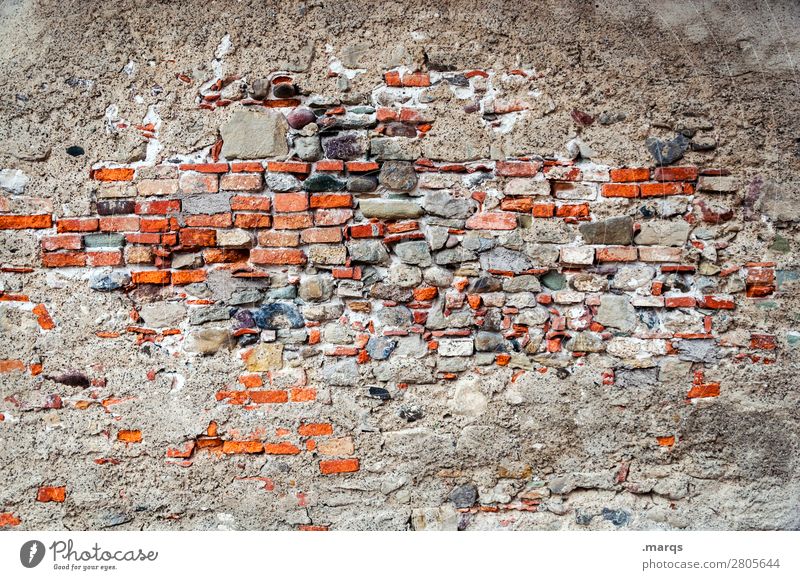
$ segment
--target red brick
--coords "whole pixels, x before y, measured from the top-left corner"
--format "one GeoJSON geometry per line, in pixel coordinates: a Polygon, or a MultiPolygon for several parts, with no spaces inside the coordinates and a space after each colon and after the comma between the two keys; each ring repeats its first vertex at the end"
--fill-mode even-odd
{"type": "Polygon", "coordinates": [[[274,455],[295,455],[300,453],[300,449],[291,443],[283,442],[279,443],[264,444],[264,449],[267,454],[274,455]]]}
{"type": "Polygon", "coordinates": [[[298,212],[307,210],[309,206],[308,194],[304,193],[276,193],[274,197],[274,207],[276,212],[298,212]]]}
{"type": "Polygon", "coordinates": [[[188,227],[200,227],[207,228],[211,227],[216,228],[226,228],[231,226],[233,222],[232,214],[228,213],[220,213],[222,214],[203,215],[205,214],[187,215],[185,218],[185,225],[188,227]]]}
{"type": "Polygon", "coordinates": [[[280,172],[302,174],[309,174],[311,170],[311,163],[303,162],[268,162],[267,167],[268,171],[273,172],[280,172]]]}
{"type": "Polygon", "coordinates": [[[167,215],[165,214],[180,212],[181,208],[181,204],[180,200],[157,200],[159,201],[137,202],[135,208],[135,213],[142,215],[167,215]]]}
{"type": "Polygon", "coordinates": [[[732,298],[728,297],[705,295],[701,301],[701,307],[709,309],[735,309],[735,303],[732,298]]]}
{"type": "Polygon", "coordinates": [[[140,443],[142,440],[142,434],[140,430],[120,430],[117,435],[117,440],[126,443],[140,443]]]}
{"type": "Polygon", "coordinates": [[[696,301],[694,297],[690,296],[665,296],[665,306],[668,308],[692,308],[696,306],[696,301]]]}
{"type": "Polygon", "coordinates": [[[342,236],[341,229],[337,227],[331,228],[312,228],[301,231],[301,239],[303,243],[338,243],[342,241],[342,236]]]}
{"type": "Polygon", "coordinates": [[[157,233],[135,233],[133,234],[126,234],[125,238],[128,244],[149,244],[153,245],[161,243],[161,236],[157,233]]]}
{"type": "Polygon", "coordinates": [[[231,200],[231,210],[256,211],[269,211],[270,209],[271,201],[269,197],[261,196],[252,196],[236,195],[231,200]]]}
{"type": "Polygon", "coordinates": [[[181,171],[191,171],[200,173],[215,174],[226,173],[228,170],[228,163],[187,163],[178,165],[181,171]]]}
{"type": "Polygon", "coordinates": [[[123,264],[122,253],[118,250],[116,251],[110,251],[88,252],[86,255],[86,262],[88,266],[96,267],[109,266],[119,266],[123,264]]]}
{"type": "Polygon", "coordinates": [[[387,86],[392,87],[401,87],[402,83],[400,73],[396,71],[390,71],[385,73],[384,74],[384,81],[387,86]]]}
{"type": "Polygon", "coordinates": [[[292,402],[308,402],[315,401],[317,392],[316,389],[310,388],[292,388],[290,394],[292,402]]]}
{"type": "Polygon", "coordinates": [[[639,194],[639,186],[634,184],[612,183],[602,184],[601,191],[602,196],[608,197],[636,198],[639,194]]]}
{"type": "Polygon", "coordinates": [[[56,502],[60,503],[65,501],[66,495],[66,486],[43,486],[38,488],[36,501],[41,502],[56,502]]]}
{"type": "Polygon", "coordinates": [[[686,397],[690,399],[694,398],[717,397],[720,393],[720,383],[708,383],[704,384],[697,384],[692,387],[686,397]]]}
{"type": "Polygon", "coordinates": [[[298,430],[299,435],[304,436],[318,436],[333,435],[333,426],[329,423],[310,423],[301,425],[298,430]]]}
{"type": "Polygon", "coordinates": [[[91,172],[91,177],[96,180],[101,181],[131,181],[134,176],[134,168],[99,168],[91,172]]]}
{"type": "Polygon", "coordinates": [[[86,254],[81,252],[64,252],[62,253],[47,253],[42,256],[42,263],[44,267],[53,267],[57,268],[62,267],[73,267],[84,266],[86,263],[86,254]]]}
{"type": "Polygon", "coordinates": [[[194,283],[204,282],[207,278],[206,270],[196,269],[194,270],[173,270],[171,273],[171,284],[179,286],[194,283]]]}
{"type": "Polygon", "coordinates": [[[315,171],[344,171],[344,162],[340,160],[322,159],[324,160],[317,161],[315,165],[315,171]]]}
{"type": "Polygon", "coordinates": [[[394,121],[398,120],[398,115],[396,111],[388,107],[378,107],[376,114],[376,118],[378,122],[394,121]]]}
{"type": "Polygon", "coordinates": [[[319,209],[348,208],[353,207],[353,199],[351,194],[318,194],[311,196],[310,205],[311,209],[319,209]]]}
{"type": "Polygon", "coordinates": [[[180,189],[185,193],[191,194],[208,193],[214,193],[219,191],[219,177],[215,174],[208,174],[189,172],[181,175],[179,179],[180,189]]]}
{"type": "Polygon", "coordinates": [[[380,166],[377,162],[363,161],[348,161],[346,165],[347,170],[352,173],[357,173],[372,172],[380,170],[380,166]]]}
{"type": "Polygon", "coordinates": [[[326,460],[320,461],[319,467],[321,473],[326,475],[333,474],[357,472],[360,467],[358,459],[337,459],[333,460],[326,460]]]}
{"type": "Polygon", "coordinates": [[[297,232],[289,231],[277,231],[271,230],[269,231],[262,231],[258,233],[258,245],[266,247],[295,247],[299,245],[299,235],[297,232]]]}
{"type": "Polygon", "coordinates": [[[610,170],[610,179],[614,182],[628,182],[645,181],[650,178],[650,169],[645,167],[641,168],[622,168],[610,170]]]}
{"type": "Polygon", "coordinates": [[[272,265],[301,265],[306,263],[306,257],[302,250],[292,249],[255,249],[251,251],[250,261],[255,264],[272,265]]]}
{"type": "Polygon", "coordinates": [[[359,280],[361,277],[361,271],[359,267],[340,267],[332,269],[332,274],[334,279],[350,279],[359,280]]]}
{"type": "Polygon", "coordinates": [[[256,454],[264,452],[264,447],[262,443],[258,441],[223,441],[222,452],[225,454],[256,454]]]}
{"type": "Polygon", "coordinates": [[[466,228],[471,229],[504,230],[512,230],[516,228],[517,224],[517,217],[514,213],[496,212],[485,212],[472,215],[466,222],[466,228]]]}
{"type": "Polygon", "coordinates": [[[44,229],[52,227],[52,217],[48,214],[43,214],[39,215],[0,215],[0,230],[38,229],[44,229]]]}
{"type": "Polygon", "coordinates": [[[584,203],[582,204],[577,204],[561,205],[556,208],[556,217],[588,217],[590,213],[590,209],[589,204],[584,203]]]}
{"type": "Polygon", "coordinates": [[[272,220],[271,216],[267,214],[257,213],[236,213],[234,220],[236,227],[248,229],[266,228],[270,227],[272,220]]]}
{"type": "Polygon", "coordinates": [[[496,174],[500,176],[513,177],[528,177],[533,176],[538,172],[541,167],[541,162],[513,161],[497,161],[495,167],[496,174]]]}
{"type": "Polygon", "coordinates": [[[20,372],[24,372],[26,368],[25,364],[22,360],[14,359],[0,359],[0,373],[20,372]]]}
{"type": "Polygon", "coordinates": [[[772,350],[776,349],[776,339],[774,335],[762,334],[751,334],[750,343],[750,348],[762,350],[772,350]]]}
{"type": "Polygon", "coordinates": [[[381,237],[384,235],[385,227],[383,223],[369,223],[365,224],[360,224],[352,225],[347,228],[348,236],[356,239],[381,237]]]}
{"type": "Polygon", "coordinates": [[[611,246],[613,247],[596,248],[596,257],[599,262],[618,262],[637,261],[637,248],[624,246],[611,246]]]}
{"type": "Polygon", "coordinates": [[[164,218],[144,218],[140,220],[140,231],[148,233],[168,231],[170,223],[168,219],[164,218]]]}
{"type": "Polygon", "coordinates": [[[698,168],[694,166],[686,166],[684,167],[657,167],[654,172],[654,180],[659,181],[692,181],[698,179],[698,168]]]}
{"type": "Polygon", "coordinates": [[[274,217],[274,223],[273,228],[278,230],[287,229],[303,229],[311,227],[313,223],[312,216],[310,213],[296,213],[292,214],[276,214],[274,217]]]}
{"type": "Polygon", "coordinates": [[[99,221],[99,230],[106,232],[134,232],[139,230],[140,218],[138,217],[125,217],[114,216],[110,217],[102,217],[99,221]]]}
{"type": "Polygon", "coordinates": [[[656,182],[654,183],[643,183],[639,185],[640,191],[642,197],[652,197],[659,196],[680,195],[686,193],[682,182],[656,182]]]}
{"type": "Polygon", "coordinates": [[[38,304],[33,308],[32,313],[37,317],[37,321],[40,327],[44,330],[53,330],[56,326],[45,305],[43,304],[38,304]]]}
{"type": "Polygon", "coordinates": [[[216,231],[212,229],[194,229],[184,228],[180,230],[180,242],[182,246],[189,247],[205,247],[214,246],[216,243],[216,231]]]}
{"type": "Polygon", "coordinates": [[[523,212],[527,213],[532,211],[534,205],[532,198],[526,197],[520,198],[508,197],[501,200],[500,208],[505,211],[519,212],[523,212]]]}
{"type": "Polygon", "coordinates": [[[288,402],[288,395],[287,391],[279,390],[254,390],[249,392],[250,401],[257,404],[278,403],[284,403],[288,402]]]}
{"type": "Polygon", "coordinates": [[[170,283],[170,272],[165,270],[147,270],[143,271],[137,271],[131,273],[133,283],[138,284],[149,284],[166,285],[170,283]]]}
{"type": "Polygon", "coordinates": [[[227,174],[221,176],[219,186],[221,190],[236,191],[256,191],[262,189],[262,179],[261,174],[227,174]]]}
{"type": "Polygon", "coordinates": [[[413,290],[413,295],[415,300],[422,301],[426,301],[433,300],[438,294],[438,289],[435,287],[418,287],[413,290]]]}
{"type": "Polygon", "coordinates": [[[82,236],[78,234],[65,234],[63,235],[47,236],[42,239],[41,243],[42,247],[45,251],[65,250],[78,250],[82,248],[82,236]]]}
{"type": "Polygon", "coordinates": [[[57,230],[59,233],[66,232],[90,232],[97,231],[99,226],[98,218],[62,218],[57,221],[57,230]]]}

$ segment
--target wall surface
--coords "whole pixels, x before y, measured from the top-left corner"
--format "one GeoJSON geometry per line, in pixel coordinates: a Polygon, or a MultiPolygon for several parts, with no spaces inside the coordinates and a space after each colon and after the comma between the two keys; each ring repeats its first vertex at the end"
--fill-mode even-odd
{"type": "Polygon", "coordinates": [[[0,3],[0,462],[0,529],[799,529],[800,213],[799,8],[796,2],[376,2],[23,2],[0,3]]]}

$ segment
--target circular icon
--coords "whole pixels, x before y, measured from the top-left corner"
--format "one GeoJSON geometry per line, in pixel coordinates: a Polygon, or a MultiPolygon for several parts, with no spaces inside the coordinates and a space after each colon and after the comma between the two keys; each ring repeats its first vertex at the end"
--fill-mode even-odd
{"type": "Polygon", "coordinates": [[[45,555],[45,547],[43,543],[37,540],[30,540],[23,544],[20,550],[20,560],[23,566],[27,568],[33,568],[40,564],[45,555]]]}

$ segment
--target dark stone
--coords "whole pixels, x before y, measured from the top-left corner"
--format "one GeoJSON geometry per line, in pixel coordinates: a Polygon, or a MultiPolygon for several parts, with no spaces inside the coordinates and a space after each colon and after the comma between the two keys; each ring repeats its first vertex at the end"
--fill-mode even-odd
{"type": "Polygon", "coordinates": [[[690,141],[686,136],[679,134],[673,139],[666,142],[656,138],[648,138],[645,143],[651,155],[655,160],[658,165],[668,165],[682,158],[689,145],[690,141]]]}
{"type": "Polygon", "coordinates": [[[575,520],[578,525],[587,526],[590,524],[592,519],[593,519],[594,515],[584,511],[578,508],[575,513],[575,520]]]}
{"type": "Polygon", "coordinates": [[[253,99],[259,100],[263,100],[267,98],[269,90],[270,85],[270,81],[267,79],[255,79],[250,88],[250,94],[253,99]]]}
{"type": "Polygon", "coordinates": [[[484,275],[474,280],[471,286],[471,293],[482,293],[497,292],[502,290],[502,281],[492,276],[484,275]]]}
{"type": "Polygon", "coordinates": [[[316,117],[312,110],[304,107],[298,107],[291,111],[287,116],[287,121],[290,127],[298,130],[315,121],[316,117]]]}
{"type": "Polygon", "coordinates": [[[371,358],[375,360],[386,360],[391,354],[397,346],[397,341],[381,336],[372,336],[369,340],[366,346],[366,349],[371,358]]]}
{"type": "Polygon", "coordinates": [[[263,306],[253,313],[253,318],[258,327],[262,329],[272,329],[303,328],[305,325],[305,320],[298,310],[294,306],[283,303],[271,303],[263,306]]]}
{"type": "Polygon", "coordinates": [[[260,334],[244,334],[239,337],[238,342],[239,347],[244,347],[252,345],[257,343],[260,339],[260,334]]]}
{"type": "Polygon", "coordinates": [[[477,500],[478,496],[478,491],[476,486],[472,484],[459,485],[451,491],[447,499],[454,504],[456,508],[468,508],[473,506],[477,500]]]}
{"type": "Polygon", "coordinates": [[[71,156],[76,157],[84,155],[85,152],[83,148],[79,146],[71,146],[66,149],[66,153],[71,156]]]}
{"type": "Polygon", "coordinates": [[[404,406],[400,408],[399,415],[400,417],[410,423],[418,420],[423,417],[423,413],[421,409],[414,405],[408,407],[404,406]]]}
{"type": "Polygon", "coordinates": [[[619,509],[620,510],[612,510],[608,508],[603,508],[601,515],[605,519],[610,521],[616,526],[621,526],[627,524],[630,518],[630,514],[627,511],[619,509]]]}
{"type": "Polygon", "coordinates": [[[59,375],[47,376],[48,379],[64,385],[76,387],[87,388],[91,385],[91,381],[84,373],[77,371],[70,371],[59,375]]]}
{"type": "Polygon", "coordinates": [[[248,310],[239,310],[234,316],[234,318],[237,322],[234,329],[252,328],[256,328],[256,323],[252,312],[248,310]]]}
{"type": "Polygon", "coordinates": [[[135,210],[135,201],[131,200],[103,200],[96,203],[98,215],[112,215],[133,214],[135,210]]]}
{"type": "Polygon", "coordinates": [[[414,127],[398,122],[390,122],[384,128],[384,135],[391,137],[416,137],[417,132],[414,127]]]}
{"type": "Polygon", "coordinates": [[[310,192],[318,192],[341,191],[345,189],[347,185],[345,181],[342,181],[330,175],[322,173],[317,173],[308,177],[303,183],[303,190],[310,192]]]}
{"type": "Polygon", "coordinates": [[[353,192],[371,192],[376,190],[378,186],[378,180],[374,176],[364,175],[359,175],[348,178],[347,185],[347,190],[353,192]]]}
{"type": "Polygon", "coordinates": [[[272,92],[275,98],[282,99],[286,99],[294,97],[297,93],[296,87],[291,83],[278,83],[273,86],[272,92]]]}
{"type": "Polygon", "coordinates": [[[363,140],[356,134],[350,133],[340,135],[323,140],[323,148],[327,157],[333,159],[349,160],[358,158],[362,156],[366,153],[363,140]]]}
{"type": "Polygon", "coordinates": [[[417,177],[412,163],[404,161],[387,161],[383,163],[379,176],[379,181],[381,185],[389,189],[400,191],[409,191],[413,190],[417,183],[417,177]]]}
{"type": "Polygon", "coordinates": [[[581,126],[587,127],[592,125],[595,119],[589,114],[584,112],[577,109],[573,109],[571,113],[571,117],[575,123],[581,126]]]}
{"type": "Polygon", "coordinates": [[[633,221],[631,217],[627,216],[613,217],[602,221],[585,223],[581,224],[579,227],[580,232],[583,237],[586,244],[623,245],[628,245],[632,243],[633,237],[633,221]]]}
{"type": "Polygon", "coordinates": [[[506,350],[504,347],[505,340],[501,334],[492,332],[479,331],[475,338],[475,349],[479,352],[502,352],[506,350]]]}
{"type": "Polygon", "coordinates": [[[380,387],[369,387],[369,396],[375,398],[382,400],[387,400],[391,399],[390,393],[387,389],[380,387]]]}

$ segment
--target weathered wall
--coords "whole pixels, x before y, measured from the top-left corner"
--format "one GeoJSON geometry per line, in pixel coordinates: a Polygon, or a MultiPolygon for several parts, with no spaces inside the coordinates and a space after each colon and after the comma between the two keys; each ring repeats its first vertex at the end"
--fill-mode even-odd
{"type": "Polygon", "coordinates": [[[798,511],[798,232],[798,6],[794,3],[667,2],[652,7],[630,2],[471,3],[7,2],[0,7],[1,100],[0,149],[0,528],[265,529],[727,529],[798,528],[798,511]]]}

